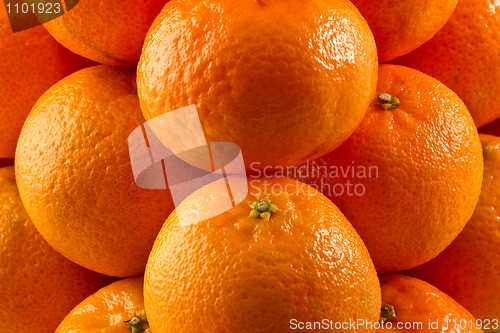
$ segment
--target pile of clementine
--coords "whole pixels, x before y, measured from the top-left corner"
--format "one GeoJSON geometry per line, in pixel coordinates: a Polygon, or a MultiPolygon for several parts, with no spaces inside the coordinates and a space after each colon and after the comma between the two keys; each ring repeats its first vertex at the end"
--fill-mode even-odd
{"type": "Polygon", "coordinates": [[[48,1],[28,0],[0,4],[0,113],[0,269],[2,333],[61,333],[130,332],[134,333],[249,332],[450,332],[461,333],[500,332],[500,91],[497,83],[500,79],[500,3],[486,0],[310,0],[228,0],[62,1],[59,16],[49,11],[60,8],[48,1]],[[19,32],[15,22],[25,16],[40,21],[40,25],[19,32]]]}

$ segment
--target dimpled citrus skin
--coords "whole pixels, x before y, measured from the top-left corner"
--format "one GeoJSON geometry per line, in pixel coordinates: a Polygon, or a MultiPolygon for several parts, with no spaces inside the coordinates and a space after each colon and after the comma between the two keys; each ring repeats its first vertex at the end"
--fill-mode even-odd
{"type": "Polygon", "coordinates": [[[500,116],[500,84],[500,67],[496,64],[500,63],[500,18],[498,14],[500,10],[500,2],[491,0],[460,0],[452,16],[443,28],[429,41],[414,51],[393,61],[395,63],[417,69],[439,80],[459,95],[466,105],[475,121],[477,128],[492,121],[500,116]]]}
{"type": "Polygon", "coordinates": [[[135,73],[133,69],[115,68],[103,65],[85,69],[67,77],[48,90],[38,101],[32,110],[22,130],[16,152],[16,176],[22,200],[31,219],[44,238],[56,249],[71,260],[87,268],[112,276],[130,276],[142,273],[156,235],[165,219],[174,207],[168,191],[142,189],[135,184],[130,161],[127,139],[132,131],[144,122],[135,89],[135,73]]]}
{"type": "Polygon", "coordinates": [[[89,0],[79,0],[75,7],[61,16],[44,24],[46,28],[57,41],[75,53],[104,64],[122,66],[135,66],[139,59],[144,39],[149,28],[154,19],[168,0],[143,0],[139,1],[131,0],[111,1],[89,0]]]}
{"type": "MultiPolygon", "coordinates": [[[[154,333],[177,332],[282,332],[290,330],[290,320],[309,321],[327,319],[337,322],[361,319],[377,321],[380,313],[380,291],[376,273],[366,248],[354,229],[337,208],[325,197],[305,184],[286,178],[250,179],[249,193],[243,202],[222,214],[195,224],[180,227],[176,210],[169,216],[156,240],[147,265],[145,276],[145,305],[151,329],[154,333]],[[272,215],[268,221],[248,216],[250,211],[247,201],[259,200],[267,196],[280,210],[272,215]]],[[[218,188],[204,187],[187,198],[181,205],[192,211],[211,194],[215,196],[221,191],[227,191],[224,185],[218,188]]],[[[356,332],[348,329],[344,332],[356,332]]]]}
{"type": "Polygon", "coordinates": [[[92,62],[71,52],[56,42],[44,28],[40,26],[14,33],[12,31],[4,5],[0,6],[0,52],[2,61],[0,65],[0,107],[2,118],[0,122],[0,158],[14,158],[16,143],[23,124],[29,112],[36,101],[49,87],[61,79],[75,71],[91,65],[92,62]]]}
{"type": "Polygon", "coordinates": [[[377,45],[379,62],[382,63],[403,55],[415,49],[432,38],[445,24],[452,14],[459,0],[411,0],[407,1],[391,0],[352,0],[351,2],[358,8],[363,16],[367,21],[374,35],[377,45]]]}
{"type": "Polygon", "coordinates": [[[496,319],[500,322],[500,309],[498,305],[500,301],[500,251],[498,245],[500,241],[499,205],[500,195],[500,138],[495,136],[480,134],[484,154],[484,171],[482,188],[480,198],[472,217],[458,237],[439,256],[427,263],[407,272],[409,274],[420,278],[434,285],[450,295],[485,323],[496,319]]]}
{"type": "MultiPolygon", "coordinates": [[[[74,308],[64,319],[58,327],[55,333],[72,333],[76,332],[83,333],[103,332],[116,333],[130,333],[131,329],[123,323],[131,319],[135,316],[141,317],[145,317],[143,290],[143,277],[134,277],[121,280],[113,283],[101,289],[88,297],[74,308]]],[[[149,328],[140,333],[150,333],[149,328]]]]}
{"type": "Polygon", "coordinates": [[[377,92],[392,94],[401,101],[395,109],[386,111],[381,108],[379,98],[375,96],[363,121],[350,138],[336,150],[310,163],[310,172],[304,176],[298,174],[297,178],[323,191],[342,211],[360,234],[368,248],[378,271],[394,271],[411,268],[427,261],[438,255],[458,235],[472,215],[480,193],[483,166],[481,146],[476,127],[466,107],[456,94],[436,80],[416,70],[401,66],[380,65],[377,92]],[[348,181],[352,187],[357,186],[357,192],[348,193],[348,181]],[[336,176],[330,176],[333,168],[340,170],[336,176]],[[338,183],[345,192],[339,190],[338,183]],[[311,174],[315,167],[316,174],[311,174]]]}
{"type": "Polygon", "coordinates": [[[380,281],[382,292],[382,301],[393,306],[396,314],[396,319],[392,322],[392,328],[386,328],[380,329],[376,332],[439,333],[445,332],[454,333],[482,333],[483,331],[480,327],[476,326],[476,320],[472,314],[452,298],[428,283],[418,279],[403,275],[393,273],[380,276],[380,281]],[[405,323],[408,325],[422,324],[420,328],[414,327],[411,329],[397,329],[398,322],[400,326],[405,323]],[[434,323],[435,326],[430,327],[430,323],[434,323]]]}
{"type": "Polygon", "coordinates": [[[13,166],[0,168],[0,284],[2,288],[0,295],[0,315],[4,320],[1,330],[2,333],[53,333],[59,323],[72,308],[90,294],[114,280],[112,278],[90,271],[69,261],[53,249],[38,233],[23,207],[16,185],[13,166]]]}
{"type": "Polygon", "coordinates": [[[376,86],[377,72],[377,60],[375,42],[366,22],[352,4],[345,0],[327,0],[299,1],[269,0],[263,1],[245,0],[239,1],[175,0],[168,3],[156,19],[148,33],[138,67],[138,90],[144,117],[149,120],[164,113],[192,104],[196,105],[207,141],[212,142],[232,142],[240,145],[248,171],[253,161],[256,169],[271,166],[295,165],[331,151],[349,136],[361,120],[376,86]]]}

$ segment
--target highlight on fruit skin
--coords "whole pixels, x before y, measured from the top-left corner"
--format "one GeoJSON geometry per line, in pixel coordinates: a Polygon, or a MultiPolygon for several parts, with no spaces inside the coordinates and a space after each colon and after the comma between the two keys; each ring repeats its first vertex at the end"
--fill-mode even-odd
{"type": "Polygon", "coordinates": [[[138,66],[138,92],[143,114],[148,121],[168,112],[190,105],[195,104],[208,142],[233,142],[241,148],[247,171],[253,173],[268,167],[276,168],[296,165],[318,157],[336,148],[352,133],[363,117],[376,86],[378,64],[375,42],[366,21],[348,0],[273,0],[264,2],[251,0],[234,1],[228,0],[173,0],[167,3],[149,30],[138,66]]]}
{"type": "Polygon", "coordinates": [[[377,91],[361,124],[343,144],[332,152],[287,172],[294,178],[314,186],[332,200],[346,216],[356,229],[367,246],[378,272],[400,271],[420,265],[434,258],[456,238],[472,215],[480,194],[483,168],[483,161],[481,145],[474,122],[463,101],[451,90],[435,79],[419,71],[403,66],[384,64],[379,66],[379,77],[377,91]],[[357,188],[357,193],[349,193],[349,186],[357,188]]]}
{"type": "Polygon", "coordinates": [[[197,332],[280,333],[296,330],[340,332],[353,333],[413,332],[418,333],[500,333],[500,308],[500,0],[91,0],[52,1],[72,11],[32,29],[16,32],[5,10],[36,10],[40,23],[46,19],[38,0],[8,1],[0,5],[0,314],[0,333],[193,333],[197,332]],[[173,186],[185,195],[202,179],[218,179],[188,195],[180,205],[173,186]],[[156,154],[156,148],[180,159],[175,166],[156,154]],[[135,168],[131,151],[140,146],[140,167],[135,168]],[[146,172],[135,175],[137,169],[161,172],[153,181],[146,172]],[[167,170],[187,169],[174,181],[167,170]],[[131,144],[134,131],[138,140],[131,144]]]}
{"type": "MultiPolygon", "coordinates": [[[[307,185],[285,177],[263,178],[249,177],[249,195],[244,201],[220,215],[188,224],[181,223],[175,210],[166,221],[155,242],[146,267],[144,289],[146,310],[151,330],[156,333],[175,332],[216,331],[221,327],[230,332],[284,332],[290,330],[290,320],[317,321],[327,318],[333,322],[346,322],[360,320],[373,323],[379,319],[381,302],[378,278],[369,254],[360,237],[338,208],[324,196],[307,185]],[[266,219],[249,215],[250,210],[268,211],[273,204],[278,209],[266,219]]],[[[189,196],[178,206],[197,208],[200,203],[228,191],[224,182],[217,187],[207,185],[189,196]]],[[[375,332],[369,328],[365,332],[375,332]]],[[[357,330],[346,329],[352,333],[357,330]]]]}

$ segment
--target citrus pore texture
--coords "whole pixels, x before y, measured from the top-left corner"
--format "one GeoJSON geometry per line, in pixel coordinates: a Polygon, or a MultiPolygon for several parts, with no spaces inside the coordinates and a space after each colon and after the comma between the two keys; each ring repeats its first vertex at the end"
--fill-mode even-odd
{"type": "Polygon", "coordinates": [[[452,14],[459,0],[409,0],[405,1],[391,0],[380,0],[376,1],[368,0],[352,0],[352,2],[360,11],[363,16],[367,21],[374,35],[376,41],[380,63],[388,61],[412,51],[432,38],[445,24],[452,14]]]}
{"type": "Polygon", "coordinates": [[[52,87],[37,101],[22,130],[16,152],[16,175],[21,197],[28,213],[40,233],[51,245],[68,258],[85,267],[113,276],[128,276],[141,274],[157,232],[173,207],[169,191],[149,190],[141,188],[135,184],[130,161],[127,139],[131,132],[143,123],[136,91],[134,70],[101,65],[85,69],[67,77],[52,87]]]}
{"type": "Polygon", "coordinates": [[[377,74],[377,59],[375,43],[369,27],[357,10],[348,0],[285,1],[281,0],[259,1],[248,0],[238,1],[175,0],[169,2],[155,20],[147,35],[138,67],[138,90],[144,117],[149,120],[164,113],[192,104],[196,105],[207,141],[232,142],[240,146],[248,170],[270,166],[296,165],[332,150],[348,137],[359,123],[375,90],[377,74]]]}
{"type": "MultiPolygon", "coordinates": [[[[290,330],[290,320],[313,321],[327,318],[337,323],[360,319],[377,322],[380,314],[380,293],[378,279],[369,254],[357,233],[336,206],[322,194],[302,183],[286,178],[250,179],[249,194],[243,202],[220,215],[193,224],[181,224],[176,210],[168,218],[158,236],[148,261],[145,276],[145,305],[151,329],[156,333],[185,331],[267,332],[284,332],[290,330]],[[248,216],[251,208],[246,203],[268,197],[279,210],[267,220],[248,216]]],[[[228,190],[223,182],[219,187],[215,186],[204,187],[188,197],[177,209],[198,207],[212,195],[216,196],[228,190]]]]}
{"type": "Polygon", "coordinates": [[[37,231],[24,208],[15,183],[14,166],[0,168],[0,282],[2,289],[0,296],[0,315],[7,321],[0,330],[4,333],[53,333],[57,326],[68,312],[83,299],[100,288],[113,281],[113,279],[86,269],[66,259],[48,244],[37,231]]]}
{"type": "Polygon", "coordinates": [[[52,85],[61,79],[77,70],[90,66],[92,62],[69,51],[61,45],[41,26],[14,33],[11,28],[5,7],[0,5],[0,52],[2,59],[0,66],[0,107],[2,114],[2,121],[0,121],[0,158],[13,158],[18,137],[26,117],[38,98],[52,85]]]}
{"type": "Polygon", "coordinates": [[[378,97],[374,98],[360,126],[340,147],[305,166],[309,172],[293,176],[324,192],[342,211],[360,234],[368,248],[378,271],[396,271],[420,265],[438,255],[458,235],[472,215],[480,194],[483,165],[480,139],[472,118],[464,104],[453,91],[431,77],[411,68],[386,64],[380,66],[377,90],[397,97],[401,103],[391,111],[382,109],[378,97]]]}
{"type": "Polygon", "coordinates": [[[414,51],[400,58],[394,60],[394,63],[417,69],[439,80],[455,92],[463,100],[473,117],[477,128],[492,121],[500,116],[500,87],[497,83],[500,79],[500,67],[496,64],[500,63],[500,18],[498,14],[500,10],[500,2],[490,0],[460,0],[451,17],[442,29],[430,40],[414,51]]]}
{"type": "MultiPolygon", "coordinates": [[[[432,260],[407,272],[407,274],[418,277],[434,285],[448,294],[463,305],[477,318],[484,321],[500,320],[500,310],[498,306],[500,299],[500,280],[499,275],[500,263],[500,252],[497,245],[500,240],[499,206],[500,148],[500,138],[496,136],[480,134],[481,141],[483,146],[484,166],[483,182],[479,201],[471,218],[456,239],[438,256],[432,260]]],[[[484,331],[493,331],[490,324],[489,330],[484,331]]]]}
{"type": "Polygon", "coordinates": [[[145,0],[137,1],[131,0],[111,1],[89,0],[79,0],[75,7],[61,16],[44,24],[45,27],[58,42],[72,51],[82,56],[104,64],[120,66],[135,66],[139,59],[145,36],[154,19],[168,0],[145,0]]]}
{"type": "MultiPolygon", "coordinates": [[[[125,325],[125,322],[131,320],[134,316],[141,317],[145,317],[143,290],[143,276],[139,277],[133,277],[120,280],[100,289],[88,297],[70,311],[58,327],[55,333],[96,332],[130,333],[132,329],[125,325]]],[[[150,333],[149,329],[138,332],[141,333],[150,333]]]]}
{"type": "Polygon", "coordinates": [[[392,327],[378,330],[379,333],[384,332],[400,332],[433,333],[451,332],[462,333],[479,333],[483,332],[473,315],[455,300],[445,293],[425,281],[405,275],[392,273],[380,275],[380,280],[383,302],[393,306],[396,315],[396,319],[391,321],[392,327]],[[398,325],[415,325],[420,324],[421,328],[407,329],[397,329],[398,325]]]}

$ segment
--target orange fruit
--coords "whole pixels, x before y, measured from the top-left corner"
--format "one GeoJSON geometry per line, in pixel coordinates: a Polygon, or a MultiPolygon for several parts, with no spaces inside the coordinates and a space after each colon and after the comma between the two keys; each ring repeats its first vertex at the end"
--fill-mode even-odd
{"type": "Polygon", "coordinates": [[[498,245],[500,241],[500,226],[498,212],[500,208],[499,202],[500,196],[500,138],[495,136],[480,134],[481,141],[483,146],[484,166],[484,173],[481,193],[479,201],[472,217],[458,237],[439,256],[425,264],[409,271],[408,274],[418,277],[434,285],[448,294],[469,310],[474,316],[490,326],[485,331],[500,329],[500,273],[497,268],[500,261],[500,251],[498,245]],[[496,320],[496,328],[494,324],[493,320],[496,320]]]}
{"type": "Polygon", "coordinates": [[[349,139],[336,150],[302,167],[306,172],[299,174],[298,170],[289,170],[290,175],[311,185],[323,192],[340,208],[362,237],[379,272],[407,269],[423,263],[438,255],[460,232],[472,214],[480,193],[483,164],[481,146],[476,127],[466,107],[456,94],[436,80],[416,70],[401,66],[381,65],[379,69],[378,96],[374,96],[367,113],[361,124],[349,139]],[[395,101],[391,104],[391,97],[399,99],[399,106],[395,101]]]}
{"type": "MultiPolygon", "coordinates": [[[[204,220],[206,211],[196,212],[196,207],[227,192],[225,182],[209,184],[187,197],[168,218],[157,237],[147,264],[144,287],[146,312],[151,329],[154,333],[175,332],[286,332],[292,327],[328,318],[331,324],[362,320],[376,322],[380,314],[380,293],[377,275],[365,246],[356,232],[340,211],[327,198],[305,184],[284,178],[251,179],[247,199],[255,209],[250,208],[245,201],[220,215],[204,220]],[[181,223],[178,211],[188,212],[181,223]]],[[[344,332],[358,332],[348,327],[344,332]]]]}
{"type": "Polygon", "coordinates": [[[497,83],[500,79],[500,69],[496,64],[500,63],[500,43],[498,37],[500,33],[500,18],[498,14],[500,10],[500,3],[496,1],[484,0],[460,0],[450,19],[440,31],[429,41],[414,51],[396,60],[395,63],[415,68],[439,80],[457,93],[467,106],[478,127],[492,121],[500,116],[500,87],[497,83]]]}
{"type": "Polygon", "coordinates": [[[376,86],[377,72],[376,46],[371,32],[366,22],[352,4],[345,0],[286,1],[282,0],[261,1],[245,0],[236,2],[228,0],[172,0],[163,8],[147,35],[138,68],[138,89],[142,111],[147,120],[188,105],[196,105],[207,142],[233,142],[241,147],[247,170],[252,172],[268,167],[295,165],[320,156],[334,149],[352,133],[361,120],[376,86]]]}
{"type": "Polygon", "coordinates": [[[1,333],[52,333],[60,322],[72,308],[90,294],[112,281],[111,277],[107,277],[83,268],[66,259],[52,248],[38,233],[23,207],[16,185],[13,166],[0,168],[0,283],[2,290],[0,297],[0,316],[6,321],[2,324],[1,333]]]}
{"type": "Polygon", "coordinates": [[[154,19],[168,0],[148,0],[136,1],[132,0],[118,1],[80,0],[75,7],[63,15],[44,24],[46,28],[57,41],[75,53],[101,63],[120,66],[135,66],[139,59],[145,36],[154,19]]]}
{"type": "Polygon", "coordinates": [[[12,31],[4,4],[0,6],[0,52],[2,59],[0,66],[0,107],[2,119],[0,123],[0,158],[14,158],[16,143],[23,124],[31,108],[44,91],[59,80],[75,71],[91,65],[90,61],[75,54],[66,49],[56,42],[45,29],[41,26],[14,33],[12,31]]]}
{"type": "Polygon", "coordinates": [[[143,277],[134,277],[121,280],[113,283],[101,289],[85,299],[72,310],[64,319],[60,324],[55,333],[70,333],[77,332],[81,333],[102,332],[125,333],[135,332],[140,333],[150,333],[144,308],[143,287],[143,277]]]}
{"type": "Polygon", "coordinates": [[[432,38],[445,24],[452,14],[457,4],[458,0],[430,0],[420,1],[416,0],[408,1],[386,0],[379,1],[361,0],[352,0],[351,2],[356,6],[367,21],[374,35],[378,50],[379,62],[385,62],[408,53],[420,46],[432,38]]]}
{"type": "Polygon", "coordinates": [[[69,259],[87,268],[112,276],[130,276],[140,274],[144,271],[148,255],[158,231],[174,205],[168,191],[149,190],[138,187],[134,181],[126,139],[132,131],[144,122],[136,92],[134,69],[124,69],[105,66],[97,66],[84,69],[65,78],[49,89],[35,104],[21,132],[15,158],[17,183],[25,207],[37,229],[50,244],[69,259]]]}
{"type": "Polygon", "coordinates": [[[449,296],[428,283],[418,279],[403,275],[392,273],[380,276],[380,281],[382,292],[382,299],[384,303],[382,307],[382,315],[386,320],[377,332],[393,332],[436,333],[446,332],[461,333],[476,333],[483,332],[478,321],[462,306],[449,296]]]}

